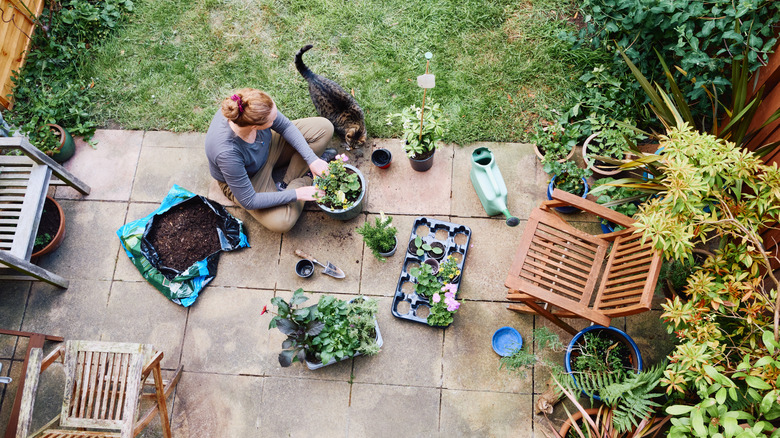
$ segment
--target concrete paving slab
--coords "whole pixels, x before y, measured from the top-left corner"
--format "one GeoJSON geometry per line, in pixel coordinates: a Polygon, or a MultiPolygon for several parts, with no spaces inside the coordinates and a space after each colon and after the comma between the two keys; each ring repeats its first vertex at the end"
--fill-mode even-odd
{"type": "Polygon", "coordinates": [[[505,308],[506,304],[468,301],[463,301],[453,323],[445,332],[443,362],[443,387],[447,389],[488,391],[531,394],[533,389],[530,375],[523,378],[499,369],[499,357],[492,349],[492,338],[494,331],[504,326],[513,326],[521,333],[530,333],[532,326],[531,318],[519,318],[505,308]]]}
{"type": "Polygon", "coordinates": [[[394,317],[391,312],[392,299],[388,297],[378,297],[379,306],[378,319],[384,343],[381,352],[374,356],[354,358],[353,382],[398,385],[406,385],[418,387],[441,387],[442,379],[442,354],[444,330],[394,317]]]}
{"type": "MultiPolygon", "coordinates": [[[[0,300],[0,328],[8,330],[20,330],[22,325],[23,318],[32,281],[2,281],[2,300],[0,300]]],[[[18,338],[16,336],[0,335],[0,358],[7,359],[14,357],[14,353],[17,348],[17,342],[18,338]]]]}
{"type": "Polygon", "coordinates": [[[367,210],[373,213],[384,212],[388,214],[450,215],[450,207],[452,169],[453,145],[442,145],[435,154],[433,167],[425,172],[418,172],[412,169],[408,159],[404,153],[399,140],[376,140],[377,147],[383,147],[391,151],[393,158],[391,166],[387,169],[380,169],[372,165],[368,174],[370,195],[367,210]]]}
{"type": "Polygon", "coordinates": [[[211,177],[209,173],[207,158],[202,150],[191,150],[179,147],[152,147],[144,146],[141,151],[138,163],[138,168],[130,199],[135,202],[161,202],[174,184],[178,185],[196,194],[207,195],[211,177]]]}
{"type": "Polygon", "coordinates": [[[113,274],[116,257],[120,244],[115,232],[123,223],[127,204],[102,201],[61,201],[61,205],[66,217],[66,233],[62,245],[55,251],[39,258],[37,264],[67,279],[110,280],[113,274]]]}
{"type": "Polygon", "coordinates": [[[363,256],[363,244],[361,236],[355,232],[355,228],[363,222],[364,218],[360,216],[346,222],[332,219],[321,212],[305,212],[293,229],[283,235],[277,283],[277,290],[294,290],[301,287],[308,292],[324,292],[343,293],[357,295],[361,289],[359,285],[363,256]],[[347,276],[341,280],[322,274],[323,268],[315,266],[315,272],[310,278],[301,278],[294,272],[294,267],[299,259],[293,252],[298,248],[324,264],[329,261],[342,270],[347,276]]]}
{"type": "MultiPolygon", "coordinates": [[[[127,281],[141,281],[146,282],[137,269],[130,260],[120,242],[116,257],[116,267],[113,276],[114,280],[127,281]]],[[[122,223],[114,230],[113,235],[114,239],[119,243],[119,239],[115,231],[127,223],[143,218],[150,214],[159,207],[159,203],[136,203],[134,202],[127,205],[127,212],[123,219],[122,223]]]]}
{"type": "Polygon", "coordinates": [[[494,392],[468,391],[462,391],[442,389],[440,430],[442,436],[475,436],[504,437],[533,437],[532,426],[532,394],[513,394],[494,392]]]}
{"type": "Polygon", "coordinates": [[[71,340],[99,340],[101,328],[115,320],[107,320],[108,314],[106,310],[111,285],[111,281],[95,280],[77,280],[70,280],[70,287],[65,290],[40,282],[33,283],[22,327],[23,331],[35,332],[64,337],[71,340]]]}
{"type": "Polygon", "coordinates": [[[263,375],[270,367],[279,367],[276,357],[281,349],[279,345],[269,343],[270,336],[266,321],[259,316],[264,305],[270,305],[270,301],[274,294],[273,290],[238,289],[213,286],[206,291],[190,309],[186,333],[183,344],[181,361],[188,371],[228,374],[263,375]]]}
{"type": "MultiPolygon", "coordinates": [[[[76,154],[63,166],[90,187],[90,194],[84,199],[95,200],[129,201],[133,182],[135,176],[142,139],[144,135],[143,131],[109,130],[97,130],[93,138],[99,144],[94,148],[79,138],[75,138],[76,148],[76,154]]],[[[56,192],[57,198],[70,199],[80,199],[85,197],[71,187],[59,186],[56,192]]]]}
{"type": "Polygon", "coordinates": [[[178,133],[163,131],[146,131],[143,140],[143,147],[148,148],[179,148],[196,149],[205,155],[205,133],[195,132],[188,132],[178,133]]]}
{"type": "MultiPolygon", "coordinates": [[[[347,425],[350,384],[346,382],[268,377],[264,379],[263,387],[262,406],[259,413],[262,436],[275,437],[309,437],[313,435],[328,437],[343,437],[347,435],[347,425]],[[322,407],[319,409],[305,409],[308,407],[322,407]]],[[[261,436],[259,434],[242,436],[261,436]]],[[[244,423],[249,422],[242,419],[244,423]]]]}
{"type": "Polygon", "coordinates": [[[249,213],[241,208],[229,208],[229,212],[244,223],[244,229],[251,247],[229,252],[223,252],[220,257],[217,269],[217,274],[212,283],[215,286],[225,286],[275,289],[279,268],[279,254],[281,246],[282,235],[268,230],[254,220],[249,213]]]}
{"type": "Polygon", "coordinates": [[[502,176],[507,189],[507,206],[511,214],[522,219],[527,219],[532,209],[537,206],[544,197],[546,186],[543,181],[536,180],[536,168],[539,163],[533,150],[533,145],[518,143],[475,143],[462,147],[456,147],[454,152],[452,190],[452,215],[468,217],[488,217],[470,180],[473,151],[481,147],[490,148],[502,176]]]}
{"type": "MultiPolygon", "coordinates": [[[[277,329],[267,329],[274,314],[268,313],[259,317],[257,321],[258,327],[268,330],[269,336],[268,348],[260,351],[261,357],[258,361],[263,364],[264,373],[268,376],[309,379],[316,380],[334,380],[346,382],[350,380],[353,367],[351,359],[342,361],[314,370],[309,370],[304,363],[295,362],[290,367],[282,368],[278,361],[278,356],[282,350],[282,344],[287,337],[277,329]]],[[[302,307],[317,305],[323,293],[306,293],[309,300],[304,303],[302,307]]],[[[281,297],[288,302],[294,293],[287,291],[277,291],[276,295],[281,297]]],[[[349,299],[355,295],[343,295],[329,294],[341,299],[349,299]]],[[[277,311],[271,304],[269,299],[268,306],[269,313],[277,311]]]]}
{"type": "MultiPolygon", "coordinates": [[[[265,434],[261,426],[261,413],[265,409],[262,400],[264,378],[259,377],[187,372],[186,368],[176,389],[172,420],[173,437],[180,438],[244,437],[277,436],[265,434]]],[[[288,415],[280,414],[281,419],[287,419],[288,415]]]]}
{"type": "Polygon", "coordinates": [[[459,296],[471,300],[506,301],[506,294],[507,290],[504,283],[523,233],[526,223],[522,222],[516,227],[508,227],[503,220],[482,218],[453,218],[454,222],[470,227],[472,231],[471,243],[466,256],[459,296]]]}
{"type": "Polygon", "coordinates": [[[438,432],[439,422],[440,389],[405,386],[362,384],[356,382],[352,387],[348,424],[349,429],[348,434],[349,438],[371,437],[369,438],[428,437],[441,436],[438,432]]]}
{"type": "Polygon", "coordinates": [[[668,355],[674,351],[676,338],[673,334],[668,333],[666,327],[666,323],[661,319],[662,311],[652,310],[643,313],[626,317],[626,332],[636,343],[642,355],[645,369],[651,366],[662,362],[668,355]]]}
{"type": "Polygon", "coordinates": [[[173,369],[177,368],[180,362],[185,326],[187,322],[187,309],[170,301],[157,291],[147,284],[139,282],[113,282],[106,312],[110,320],[121,320],[123,324],[106,324],[100,328],[102,341],[120,342],[147,343],[153,345],[155,349],[164,353],[162,368],[173,369]]]}
{"type": "MultiPolygon", "coordinates": [[[[362,294],[368,295],[393,296],[400,276],[405,258],[409,240],[412,232],[412,227],[417,216],[401,215],[392,215],[393,219],[392,224],[397,230],[398,247],[395,254],[383,262],[378,261],[373,255],[369,248],[364,245],[363,255],[363,263],[360,286],[362,294]]],[[[434,219],[445,221],[451,220],[446,216],[427,216],[434,219]]],[[[376,214],[370,214],[367,219],[375,223],[376,214]]]]}

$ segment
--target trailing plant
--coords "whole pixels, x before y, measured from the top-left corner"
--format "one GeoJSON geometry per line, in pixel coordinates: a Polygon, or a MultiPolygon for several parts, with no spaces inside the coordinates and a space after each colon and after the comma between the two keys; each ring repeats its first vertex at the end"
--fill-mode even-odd
{"type": "Polygon", "coordinates": [[[34,34],[24,67],[12,75],[14,107],[8,114],[8,121],[15,126],[36,146],[44,152],[51,153],[60,144],[45,125],[51,123],[61,125],[74,135],[81,135],[88,141],[94,133],[96,124],[89,120],[89,111],[92,105],[91,89],[94,84],[90,78],[84,76],[85,66],[90,62],[93,50],[109,36],[133,9],[133,2],[129,0],[70,0],[59,3],[51,1],[41,16],[50,16],[48,31],[39,22],[38,31],[34,34]],[[53,6],[59,9],[54,13],[49,9],[53,6]]]}
{"type": "Polygon", "coordinates": [[[499,358],[499,369],[505,369],[510,372],[516,373],[523,377],[526,377],[526,372],[529,368],[539,364],[543,365],[551,370],[554,375],[562,375],[566,372],[561,365],[555,362],[543,359],[538,356],[533,351],[541,352],[546,351],[560,352],[565,351],[566,347],[560,340],[559,336],[551,331],[546,327],[540,327],[532,330],[532,336],[534,348],[526,347],[526,349],[519,348],[514,350],[507,356],[499,358]]]}
{"type": "Polygon", "coordinates": [[[581,127],[581,138],[585,138],[595,132],[589,119],[605,116],[614,120],[626,120],[630,121],[643,119],[650,115],[645,107],[641,103],[641,90],[632,89],[624,73],[620,79],[613,72],[614,66],[599,64],[589,71],[581,75],[578,79],[581,85],[580,91],[573,106],[567,112],[568,120],[575,122],[581,127]]]}
{"type": "Polygon", "coordinates": [[[368,248],[371,249],[372,253],[378,260],[383,261],[387,259],[380,254],[390,252],[397,243],[396,235],[398,230],[394,227],[391,227],[392,217],[380,212],[379,216],[375,218],[375,224],[371,226],[371,222],[367,220],[362,226],[357,228],[356,232],[361,235],[368,248]]]}
{"type": "Polygon", "coordinates": [[[333,160],[328,163],[328,172],[314,178],[314,183],[317,189],[322,190],[322,194],[317,193],[313,196],[317,202],[322,205],[335,210],[346,209],[354,205],[361,195],[362,189],[360,180],[358,174],[346,168],[345,163],[350,159],[344,154],[340,154],[333,160]]]}
{"type": "Polygon", "coordinates": [[[627,76],[615,47],[625,47],[627,55],[643,75],[655,80],[665,75],[660,66],[647,56],[653,49],[672,57],[671,61],[680,67],[678,75],[686,74],[691,80],[684,84],[681,93],[692,103],[697,115],[706,115],[708,111],[707,95],[701,85],[714,88],[719,96],[728,95],[729,88],[728,68],[733,59],[745,59],[748,71],[754,71],[766,61],[776,42],[775,26],[780,20],[780,4],[769,0],[749,1],[715,0],[706,2],[687,0],[671,2],[660,2],[653,0],[626,1],[618,0],[584,0],[581,4],[586,24],[576,37],[569,35],[570,40],[577,46],[600,47],[614,54],[616,76],[627,76]]]}
{"type": "Polygon", "coordinates": [[[423,108],[412,105],[406,108],[400,113],[389,114],[387,117],[387,124],[392,125],[394,119],[400,119],[402,127],[402,134],[401,138],[405,142],[403,146],[405,151],[410,158],[417,158],[434,150],[439,147],[439,141],[443,138],[444,132],[444,125],[448,121],[441,115],[441,110],[438,103],[434,103],[433,99],[429,99],[423,108]]]}
{"type": "Polygon", "coordinates": [[[37,235],[34,242],[34,246],[37,247],[44,246],[48,244],[48,243],[52,241],[53,237],[52,235],[48,233],[43,233],[45,234],[37,235]]]}
{"type": "Polygon", "coordinates": [[[602,160],[605,158],[611,158],[617,160],[623,160],[625,153],[629,151],[629,144],[633,141],[644,140],[644,136],[636,131],[631,120],[625,119],[620,122],[604,114],[599,115],[591,114],[586,120],[590,127],[592,133],[598,133],[598,135],[592,139],[588,146],[588,153],[593,159],[602,160]]]}
{"type": "MultiPolygon", "coordinates": [[[[629,352],[628,348],[621,342],[602,336],[595,332],[591,331],[584,334],[582,338],[582,343],[575,346],[572,353],[572,372],[576,378],[588,379],[597,374],[609,374],[611,378],[618,379],[613,381],[623,381],[632,371],[628,366],[627,359],[629,352]]],[[[587,390],[583,386],[583,391],[587,390]]]]}

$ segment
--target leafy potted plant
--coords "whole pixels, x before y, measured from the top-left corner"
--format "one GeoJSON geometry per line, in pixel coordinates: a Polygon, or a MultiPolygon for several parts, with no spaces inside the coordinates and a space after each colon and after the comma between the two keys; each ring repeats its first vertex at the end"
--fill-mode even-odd
{"type": "MultiPolygon", "coordinates": [[[[281,367],[287,367],[296,362],[305,362],[310,369],[316,369],[358,355],[372,355],[378,353],[382,344],[382,339],[376,319],[377,307],[376,300],[363,297],[358,297],[348,302],[326,295],[322,296],[316,305],[301,307],[308,299],[305,295],[303,289],[297,289],[288,303],[280,297],[274,297],[270,303],[277,307],[277,312],[269,324],[269,329],[277,328],[288,337],[282,344],[283,351],[278,355],[281,367]]],[[[268,312],[266,305],[261,314],[268,312]]]]}
{"type": "Polygon", "coordinates": [[[397,246],[397,228],[390,226],[393,216],[388,216],[381,212],[379,216],[375,218],[375,223],[373,226],[368,219],[361,227],[356,228],[357,233],[363,236],[363,239],[367,247],[371,250],[373,255],[380,261],[385,261],[387,257],[391,256],[395,253],[397,246]]]}
{"type": "Polygon", "coordinates": [[[545,160],[562,162],[568,160],[573,156],[576,145],[581,133],[577,125],[564,123],[559,120],[549,125],[538,124],[535,128],[530,140],[534,147],[537,157],[544,162],[545,160]]]}
{"type": "Polygon", "coordinates": [[[367,186],[364,176],[357,168],[345,163],[350,159],[344,154],[340,154],[328,164],[329,173],[314,177],[314,185],[324,193],[315,195],[317,205],[331,217],[335,219],[344,221],[352,219],[362,212],[367,186]]]}
{"type": "Polygon", "coordinates": [[[426,252],[433,256],[437,256],[436,258],[442,258],[438,256],[443,255],[444,250],[443,250],[442,246],[434,246],[424,241],[422,237],[418,235],[410,241],[408,248],[408,252],[413,255],[416,255],[420,257],[424,256],[426,252]]]}
{"type": "Polygon", "coordinates": [[[423,108],[412,105],[401,112],[388,115],[387,122],[391,126],[394,119],[400,119],[402,126],[402,139],[404,143],[403,148],[410,160],[412,168],[417,171],[426,171],[432,167],[435,150],[439,147],[438,142],[443,138],[444,130],[443,124],[447,121],[442,117],[439,105],[430,98],[423,108]]]}
{"type": "MultiPolygon", "coordinates": [[[[544,171],[553,176],[548,186],[547,193],[548,200],[552,200],[552,191],[557,188],[585,198],[590,190],[586,179],[593,173],[588,169],[579,168],[572,160],[564,161],[563,163],[546,159],[544,162],[544,171]]],[[[558,212],[570,214],[581,211],[575,207],[567,206],[563,207],[554,207],[558,212]]]]}
{"type": "Polygon", "coordinates": [[[584,161],[589,169],[598,174],[607,176],[616,174],[622,171],[619,166],[629,150],[628,143],[645,138],[637,132],[630,120],[616,121],[603,114],[598,116],[592,114],[587,120],[590,125],[592,133],[583,144],[582,153],[584,161]]]}
{"type": "Polygon", "coordinates": [[[454,321],[454,315],[460,307],[460,302],[456,301],[457,289],[457,284],[441,280],[441,268],[438,273],[434,271],[430,264],[424,263],[418,267],[410,269],[410,273],[415,279],[415,293],[428,301],[430,309],[426,322],[431,326],[447,327],[454,321]]]}

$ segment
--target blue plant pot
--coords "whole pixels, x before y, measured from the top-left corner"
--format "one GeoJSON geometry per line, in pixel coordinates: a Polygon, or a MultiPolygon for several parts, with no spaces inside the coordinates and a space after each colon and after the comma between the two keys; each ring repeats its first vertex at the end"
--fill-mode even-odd
{"type": "Polygon", "coordinates": [[[615,224],[611,222],[601,219],[600,222],[600,226],[603,233],[606,234],[611,233],[615,231],[615,224]]]}
{"type": "MultiPolygon", "coordinates": [[[[572,357],[572,353],[586,333],[596,330],[608,332],[623,341],[629,347],[631,358],[635,371],[640,372],[643,368],[643,363],[640,351],[636,344],[625,332],[613,327],[606,327],[599,325],[594,325],[584,329],[576,334],[568,345],[564,361],[566,371],[571,374],[573,370],[571,365],[572,357]]],[[[597,400],[601,400],[597,394],[592,397],[597,400]]],[[[579,386],[575,377],[574,382],[579,386]]],[[[588,395],[583,392],[583,395],[588,395]]]]}
{"type": "MultiPolygon", "coordinates": [[[[566,214],[570,214],[582,211],[576,207],[566,206],[564,207],[555,207],[556,211],[566,214]]],[[[558,175],[554,175],[551,180],[548,186],[547,193],[547,199],[552,201],[552,194],[555,187],[554,184],[556,179],[558,175]]],[[[582,199],[586,197],[589,191],[589,186],[586,179],[582,178],[584,186],[584,193],[581,195],[582,199]]]]}

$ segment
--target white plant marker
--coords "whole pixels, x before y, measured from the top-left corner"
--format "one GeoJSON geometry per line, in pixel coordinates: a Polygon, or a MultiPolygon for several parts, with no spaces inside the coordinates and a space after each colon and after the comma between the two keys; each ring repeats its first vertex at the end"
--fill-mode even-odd
{"type": "Polygon", "coordinates": [[[429,67],[430,61],[433,56],[431,52],[426,52],[424,56],[425,56],[426,60],[426,70],[425,74],[417,77],[417,82],[418,86],[424,89],[421,111],[421,118],[419,139],[420,143],[422,139],[423,120],[425,105],[425,98],[427,89],[435,87],[435,76],[429,73],[429,67]]]}

